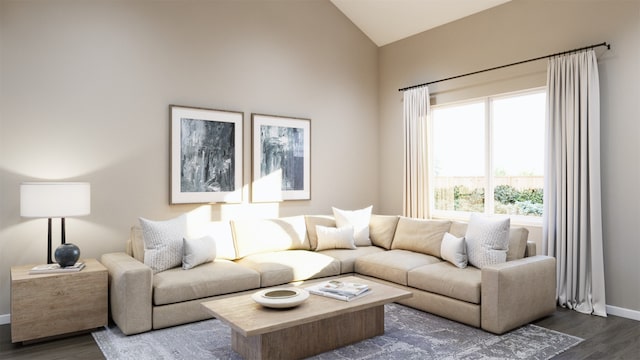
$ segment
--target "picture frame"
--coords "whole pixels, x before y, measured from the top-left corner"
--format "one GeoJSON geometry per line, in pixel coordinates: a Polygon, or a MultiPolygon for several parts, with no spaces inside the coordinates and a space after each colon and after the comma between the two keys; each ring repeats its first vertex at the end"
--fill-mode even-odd
{"type": "Polygon", "coordinates": [[[171,133],[170,188],[170,204],[200,203],[237,203],[242,201],[243,171],[243,125],[244,113],[240,112],[174,105],[170,105],[171,133]]]}
{"type": "Polygon", "coordinates": [[[290,200],[311,200],[311,120],[307,119],[257,114],[252,114],[252,175],[251,198],[252,202],[274,202],[290,200]]]}

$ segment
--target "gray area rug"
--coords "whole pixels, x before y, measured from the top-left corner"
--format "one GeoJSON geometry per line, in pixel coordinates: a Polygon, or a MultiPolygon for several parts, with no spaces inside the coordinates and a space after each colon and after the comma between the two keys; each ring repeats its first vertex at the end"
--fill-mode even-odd
{"type": "MultiPolygon", "coordinates": [[[[528,325],[499,336],[417,310],[396,304],[387,304],[385,308],[385,334],[351,345],[315,356],[313,359],[500,359],[548,359],[581,342],[579,338],[533,325],[528,325]]],[[[231,331],[229,327],[217,319],[213,319],[130,336],[124,336],[114,324],[92,334],[107,360],[130,359],[134,360],[149,359],[243,359],[231,349],[231,331]]]]}

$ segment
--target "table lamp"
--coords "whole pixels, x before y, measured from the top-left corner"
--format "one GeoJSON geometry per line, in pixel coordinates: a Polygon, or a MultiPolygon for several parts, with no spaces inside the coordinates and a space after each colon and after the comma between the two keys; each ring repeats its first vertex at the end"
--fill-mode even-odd
{"type": "Polygon", "coordinates": [[[90,184],[85,182],[23,182],[20,187],[20,213],[22,217],[39,218],[48,218],[48,245],[47,260],[48,264],[53,263],[51,256],[52,248],[52,218],[61,218],[61,244],[66,244],[65,233],[65,218],[72,216],[81,216],[90,214],[90,184]]]}

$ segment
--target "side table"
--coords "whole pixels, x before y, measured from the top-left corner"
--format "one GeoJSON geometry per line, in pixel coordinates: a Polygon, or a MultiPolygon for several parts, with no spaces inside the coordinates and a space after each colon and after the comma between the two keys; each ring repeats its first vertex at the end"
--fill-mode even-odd
{"type": "Polygon", "coordinates": [[[80,259],[87,265],[81,271],[75,272],[29,275],[29,270],[36,265],[11,266],[11,332],[12,342],[21,342],[84,331],[108,325],[108,271],[97,259],[80,259]]]}

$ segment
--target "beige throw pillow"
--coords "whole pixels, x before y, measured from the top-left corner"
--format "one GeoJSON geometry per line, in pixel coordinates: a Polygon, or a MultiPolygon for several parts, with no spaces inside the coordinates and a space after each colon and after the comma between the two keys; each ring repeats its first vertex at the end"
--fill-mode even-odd
{"type": "Polygon", "coordinates": [[[305,221],[308,240],[309,238],[310,248],[313,250],[315,250],[317,246],[317,238],[316,225],[328,227],[336,227],[336,223],[334,217],[331,215],[305,215],[305,221]]]}
{"type": "Polygon", "coordinates": [[[332,249],[356,249],[354,238],[354,231],[352,226],[347,226],[339,228],[326,227],[318,225],[316,226],[317,240],[317,244],[316,251],[332,249]]]}

